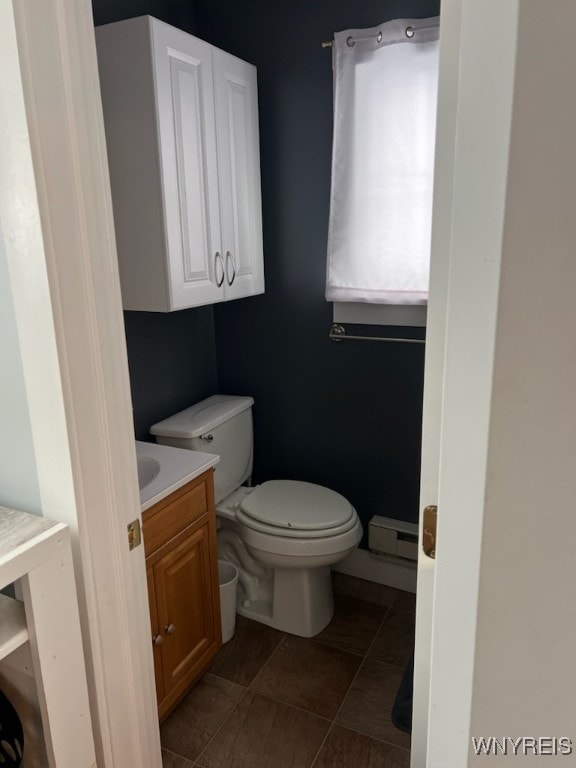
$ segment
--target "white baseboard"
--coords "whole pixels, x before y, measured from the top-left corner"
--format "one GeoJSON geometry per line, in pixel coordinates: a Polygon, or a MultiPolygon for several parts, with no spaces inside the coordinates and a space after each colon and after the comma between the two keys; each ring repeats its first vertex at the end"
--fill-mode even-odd
{"type": "Polygon", "coordinates": [[[416,593],[417,568],[415,563],[397,561],[371,553],[367,550],[356,549],[342,561],[332,566],[332,570],[369,581],[414,593],[416,593]]]}

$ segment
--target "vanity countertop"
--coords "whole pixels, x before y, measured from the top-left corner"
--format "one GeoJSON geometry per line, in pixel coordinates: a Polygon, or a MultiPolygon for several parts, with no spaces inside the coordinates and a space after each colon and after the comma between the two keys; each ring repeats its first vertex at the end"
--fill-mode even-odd
{"type": "Polygon", "coordinates": [[[170,494],[216,465],[219,461],[219,455],[200,452],[140,441],[136,441],[141,509],[146,510],[170,494]]]}

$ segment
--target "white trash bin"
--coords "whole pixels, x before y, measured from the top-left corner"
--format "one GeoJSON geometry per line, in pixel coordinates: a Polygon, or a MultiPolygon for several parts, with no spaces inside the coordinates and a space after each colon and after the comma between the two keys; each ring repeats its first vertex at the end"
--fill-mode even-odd
{"type": "Polygon", "coordinates": [[[221,614],[222,634],[222,641],[225,643],[232,639],[235,630],[236,614],[236,596],[238,577],[238,570],[234,565],[226,561],[218,560],[219,574],[219,583],[221,614]]]}

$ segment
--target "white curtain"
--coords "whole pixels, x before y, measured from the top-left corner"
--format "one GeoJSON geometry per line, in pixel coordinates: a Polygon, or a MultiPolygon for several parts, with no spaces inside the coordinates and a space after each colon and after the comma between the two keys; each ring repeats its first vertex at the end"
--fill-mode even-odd
{"type": "Polygon", "coordinates": [[[334,131],[326,297],[330,301],[359,301],[394,304],[426,304],[428,290],[438,63],[438,19],[394,20],[372,29],[348,30],[336,34],[334,44],[334,131]],[[411,38],[406,35],[407,26],[416,30],[411,38]]]}

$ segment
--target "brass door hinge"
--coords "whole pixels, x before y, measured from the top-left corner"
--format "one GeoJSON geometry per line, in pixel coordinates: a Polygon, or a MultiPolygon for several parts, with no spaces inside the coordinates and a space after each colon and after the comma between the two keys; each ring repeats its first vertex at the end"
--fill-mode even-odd
{"type": "Polygon", "coordinates": [[[423,528],[422,545],[425,555],[433,559],[436,557],[437,514],[437,505],[428,505],[423,512],[423,528]]]}
{"type": "Polygon", "coordinates": [[[129,551],[133,550],[141,544],[141,528],[139,519],[136,519],[127,525],[128,535],[129,551]]]}

